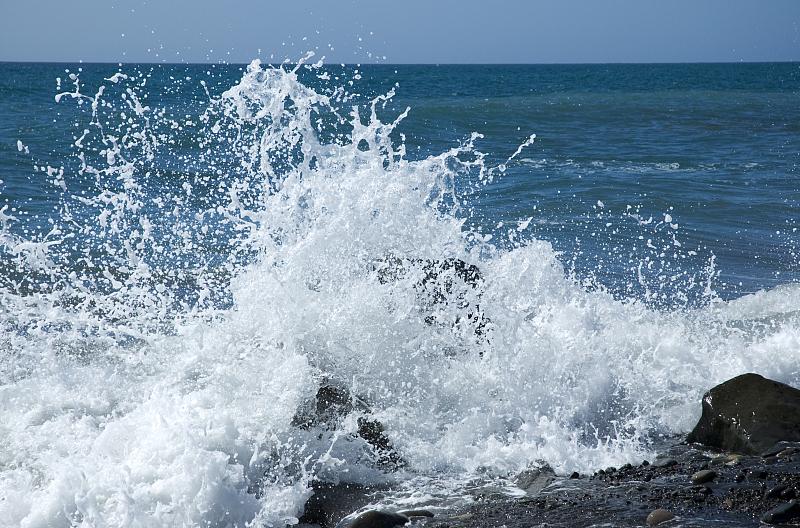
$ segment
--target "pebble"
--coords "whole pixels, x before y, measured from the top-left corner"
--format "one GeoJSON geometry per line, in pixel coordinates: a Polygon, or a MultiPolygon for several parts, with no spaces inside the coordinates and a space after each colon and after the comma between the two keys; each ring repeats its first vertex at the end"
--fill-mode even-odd
{"type": "Polygon", "coordinates": [[[742,456],[737,454],[733,454],[728,456],[726,460],[725,465],[730,466],[732,466],[740,464],[742,459],[742,456]]]}
{"type": "Polygon", "coordinates": [[[674,519],[675,515],[671,512],[665,509],[656,509],[650,513],[647,517],[646,522],[648,526],[655,526],[664,522],[674,519]]]}
{"type": "Polygon", "coordinates": [[[691,479],[692,483],[697,484],[702,484],[707,483],[712,481],[716,478],[717,474],[714,470],[702,470],[692,474],[691,479]]]}
{"type": "Polygon", "coordinates": [[[761,518],[762,521],[768,524],[786,523],[795,519],[800,518],[800,506],[795,500],[782,504],[766,512],[761,518]]]}
{"type": "Polygon", "coordinates": [[[404,515],[376,510],[370,510],[360,515],[350,524],[350,528],[391,528],[404,525],[409,522],[409,518],[404,515]]]}

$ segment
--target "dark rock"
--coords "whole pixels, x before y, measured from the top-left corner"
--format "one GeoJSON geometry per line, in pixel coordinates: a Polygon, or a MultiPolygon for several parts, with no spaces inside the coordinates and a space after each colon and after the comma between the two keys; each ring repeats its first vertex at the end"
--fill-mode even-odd
{"type": "Polygon", "coordinates": [[[790,502],[782,504],[766,512],[761,518],[762,521],[768,524],[772,524],[785,523],[800,518],[800,505],[795,501],[790,501],[790,502]]]}
{"type": "Polygon", "coordinates": [[[790,455],[800,450],[800,442],[779,441],[769,449],[760,454],[764,458],[776,456],[782,457],[790,455]]]}
{"type": "Polygon", "coordinates": [[[573,479],[578,479],[580,478],[580,474],[577,472],[573,472],[570,476],[569,478],[575,480],[573,479]]]}
{"type": "Polygon", "coordinates": [[[291,424],[306,429],[317,426],[327,429],[335,429],[346,415],[354,411],[369,412],[369,406],[360,399],[352,395],[345,385],[326,380],[320,386],[313,400],[306,402],[296,413],[291,424]]]}
{"type": "Polygon", "coordinates": [[[383,424],[378,421],[364,417],[359,417],[357,421],[358,425],[358,435],[373,447],[378,457],[378,464],[386,469],[394,470],[405,466],[406,462],[403,459],[394,449],[389,439],[385,434],[383,424]]]}
{"type": "Polygon", "coordinates": [[[654,461],[652,465],[660,468],[665,467],[669,467],[677,465],[679,463],[675,459],[671,458],[659,458],[654,461]]]}
{"type": "Polygon", "coordinates": [[[647,526],[655,526],[667,521],[674,519],[675,515],[671,512],[665,509],[656,509],[649,514],[646,519],[647,526]]]}
{"type": "Polygon", "coordinates": [[[331,484],[317,483],[312,486],[314,492],[305,505],[304,512],[299,521],[304,524],[315,524],[325,528],[332,528],[342,519],[352,512],[366,506],[370,501],[370,493],[376,489],[353,484],[331,484]]]}
{"type": "Polygon", "coordinates": [[[775,486],[768,490],[765,494],[765,498],[776,498],[781,496],[782,494],[788,487],[786,484],[782,484],[775,486]]]}
{"type": "Polygon", "coordinates": [[[419,296],[420,306],[424,311],[441,312],[433,309],[438,305],[452,305],[458,309],[459,314],[452,320],[441,320],[441,315],[432,314],[425,316],[425,322],[430,325],[439,325],[457,327],[470,327],[476,337],[485,338],[491,321],[486,317],[478,304],[484,281],[480,268],[457,258],[429,259],[388,257],[374,262],[373,267],[381,284],[396,282],[414,272],[422,277],[413,285],[419,296]]]}
{"type": "MultiPolygon", "coordinates": [[[[368,415],[371,411],[368,405],[361,399],[351,394],[347,387],[326,380],[319,388],[313,401],[307,402],[296,412],[292,422],[294,426],[306,429],[317,427],[328,430],[335,430],[341,423],[343,418],[354,411],[368,415]]],[[[358,435],[372,447],[377,457],[377,463],[382,469],[395,470],[405,466],[406,462],[394,449],[389,439],[385,434],[383,425],[378,421],[361,415],[358,419],[358,435]]]]}
{"type": "Polygon", "coordinates": [[[551,483],[555,480],[555,473],[549,465],[545,465],[539,468],[525,470],[518,474],[514,480],[516,485],[523,490],[529,495],[533,496],[538,494],[551,483]]]}
{"type": "Polygon", "coordinates": [[[404,525],[409,522],[409,518],[402,514],[374,510],[370,510],[358,516],[349,526],[349,528],[391,528],[404,525]]]}
{"type": "Polygon", "coordinates": [[[691,476],[691,480],[693,484],[702,484],[713,481],[716,478],[717,474],[714,470],[702,470],[695,473],[691,476]]]}
{"type": "Polygon", "coordinates": [[[770,448],[778,441],[800,441],[800,390],[753,373],[742,375],[727,381],[713,388],[703,396],[702,415],[698,423],[687,438],[687,442],[695,442],[722,449],[750,454],[760,453],[770,448]]]}

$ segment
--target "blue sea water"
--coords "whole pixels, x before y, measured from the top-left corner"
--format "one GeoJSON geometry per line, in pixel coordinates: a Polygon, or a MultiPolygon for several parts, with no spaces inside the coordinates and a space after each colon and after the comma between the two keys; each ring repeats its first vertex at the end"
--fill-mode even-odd
{"type": "MultiPolygon", "coordinates": [[[[478,146],[499,163],[533,132],[537,139],[499,179],[469,194],[470,221],[492,234],[497,224],[533,219],[527,235],[552,242],[568,266],[623,295],[642,295],[635,271],[643,259],[674,261],[675,248],[648,248],[645,240],[663,238],[658,229],[642,225],[635,218],[660,222],[668,213],[678,227],[680,261],[668,263],[673,272],[701,270],[713,255],[717,273],[714,290],[724,299],[799,280],[797,214],[800,195],[797,173],[800,156],[800,66],[792,63],[767,64],[498,65],[370,65],[332,69],[331,80],[311,79],[310,86],[352,81],[353,71],[359,71],[354,90],[364,101],[397,85],[397,94],[389,111],[413,109],[396,131],[406,137],[409,158],[420,158],[445,150],[477,131],[484,135],[478,146]]],[[[3,199],[41,222],[52,213],[57,195],[31,168],[39,160],[60,164],[69,160],[76,129],[70,110],[54,103],[55,79],[81,69],[84,82],[95,82],[118,71],[117,65],[8,64],[3,64],[0,91],[0,170],[4,176],[3,199]],[[16,151],[17,139],[29,147],[31,155],[16,151]]],[[[243,67],[230,65],[129,65],[124,68],[147,72],[149,100],[189,115],[202,109],[205,96],[199,83],[204,80],[217,91],[229,88],[241,74],[243,67]]],[[[187,141],[185,155],[194,147],[187,141]]]]}
{"type": "Polygon", "coordinates": [[[471,487],[513,490],[512,475],[543,462],[564,474],[648,459],[662,442],[693,427],[704,390],[745,371],[800,386],[800,182],[800,64],[584,65],[265,65],[0,64],[0,526],[283,526],[296,524],[314,484],[344,482],[389,488],[382,505],[438,507],[469,500],[471,487]],[[387,468],[387,453],[360,433],[362,420],[379,421],[399,465],[387,468]],[[333,414],[317,398],[327,390],[349,401],[333,414]]]}

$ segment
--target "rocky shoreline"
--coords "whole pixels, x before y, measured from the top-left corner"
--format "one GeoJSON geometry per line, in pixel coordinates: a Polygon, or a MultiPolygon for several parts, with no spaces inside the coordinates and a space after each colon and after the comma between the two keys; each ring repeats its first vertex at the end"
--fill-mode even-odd
{"type": "Polygon", "coordinates": [[[451,528],[558,526],[562,527],[615,526],[709,526],[752,527],[763,523],[800,526],[800,507],[794,499],[800,494],[800,443],[781,447],[780,453],[764,457],[710,451],[698,445],[677,445],[652,462],[601,470],[593,475],[574,478],[555,478],[540,492],[517,499],[492,499],[478,502],[463,510],[426,523],[426,527],[451,528]]]}
{"type": "Polygon", "coordinates": [[[753,374],[744,374],[713,388],[703,397],[703,416],[685,441],[676,443],[653,460],[617,468],[607,468],[590,475],[557,476],[546,466],[524,472],[516,477],[517,486],[526,493],[519,497],[491,493],[476,497],[473,503],[461,509],[432,513],[424,510],[392,512],[370,510],[356,517],[344,517],[355,510],[364,490],[323,486],[310,501],[301,524],[326,528],[386,528],[405,525],[432,528],[498,528],[619,526],[750,527],[763,525],[800,526],[800,390],[753,374]]]}

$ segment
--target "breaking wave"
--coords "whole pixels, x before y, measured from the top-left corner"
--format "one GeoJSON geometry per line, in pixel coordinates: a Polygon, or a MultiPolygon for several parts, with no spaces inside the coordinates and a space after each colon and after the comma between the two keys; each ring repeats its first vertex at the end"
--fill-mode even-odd
{"type": "Polygon", "coordinates": [[[306,79],[330,79],[320,63],[275,67],[251,63],[237,84],[217,95],[203,83],[192,116],[148,103],[146,72],[117,72],[87,96],[78,74],[67,76],[56,99],[76,110],[75,158],[59,167],[37,167],[61,195],[55,215],[26,232],[24,215],[5,206],[0,211],[1,278],[0,311],[0,524],[7,526],[277,526],[296,523],[315,481],[450,486],[476,478],[499,479],[544,462],[561,472],[584,471],[646,458],[660,439],[688,430],[697,418],[699,397],[713,384],[750,370],[797,386],[800,373],[800,286],[788,285],[723,303],[713,293],[713,267],[684,283],[704,298],[700,304],[663,310],[644,297],[620,299],[569,274],[549,243],[523,236],[530,219],[505,228],[502,242],[470,228],[462,189],[492,181],[534,145],[532,136],[505,164],[491,166],[477,147],[478,133],[438,155],[409,160],[397,126],[406,114],[388,115],[392,92],[364,104],[340,85],[314,89],[306,79]]]}

